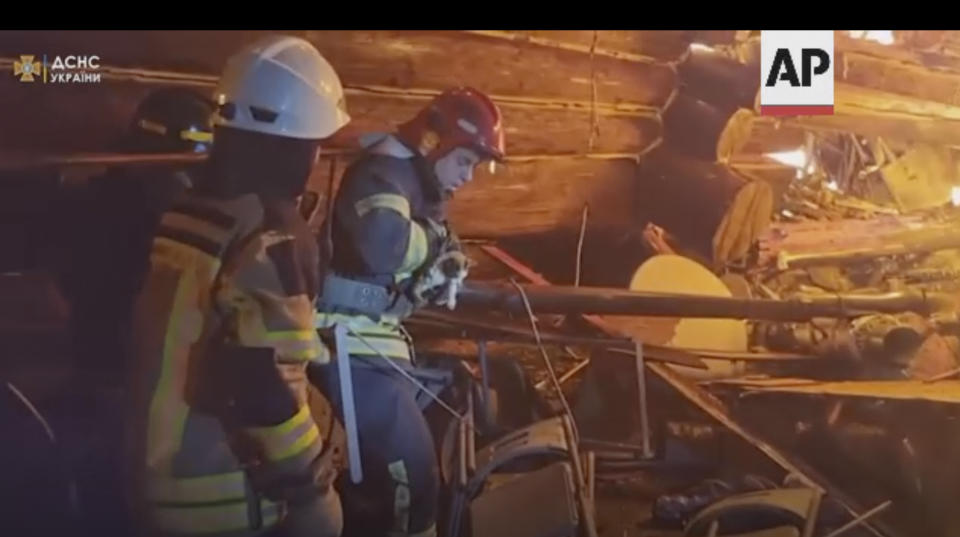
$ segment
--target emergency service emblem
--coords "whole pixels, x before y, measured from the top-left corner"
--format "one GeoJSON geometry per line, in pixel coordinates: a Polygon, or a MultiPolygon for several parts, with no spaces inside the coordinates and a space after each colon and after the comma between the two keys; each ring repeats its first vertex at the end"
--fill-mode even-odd
{"type": "Polygon", "coordinates": [[[19,77],[21,82],[33,82],[35,76],[39,76],[41,71],[41,63],[34,60],[35,56],[33,55],[21,55],[19,61],[13,61],[13,67],[14,75],[19,77]]]}

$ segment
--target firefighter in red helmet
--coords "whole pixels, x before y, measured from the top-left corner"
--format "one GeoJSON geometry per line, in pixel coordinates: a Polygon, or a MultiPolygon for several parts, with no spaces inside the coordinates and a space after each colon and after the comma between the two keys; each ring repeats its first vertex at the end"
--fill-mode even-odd
{"type": "Polygon", "coordinates": [[[456,292],[467,272],[467,260],[445,217],[445,203],[457,189],[472,180],[475,168],[482,163],[504,160],[504,137],[500,111],[488,96],[472,88],[454,88],[440,94],[426,108],[391,134],[369,134],[360,139],[365,152],[346,169],[332,212],[324,225],[326,274],[318,302],[317,328],[329,330],[337,352],[336,363],[317,367],[320,382],[347,428],[349,449],[358,451],[363,475],[356,475],[351,460],[351,475],[361,494],[344,494],[345,535],[435,535],[439,474],[431,433],[415,398],[417,388],[384,359],[403,369],[414,370],[413,355],[400,323],[418,307],[430,303],[455,307],[456,292]],[[351,497],[372,497],[382,498],[383,517],[352,516],[351,497]],[[349,383],[352,396],[345,396],[344,384],[349,383]],[[357,434],[351,436],[351,420],[357,434]]]}

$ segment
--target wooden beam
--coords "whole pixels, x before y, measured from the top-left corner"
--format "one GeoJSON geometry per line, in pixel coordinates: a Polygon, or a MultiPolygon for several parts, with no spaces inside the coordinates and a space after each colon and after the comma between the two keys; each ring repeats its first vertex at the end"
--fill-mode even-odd
{"type": "Polygon", "coordinates": [[[837,82],[868,88],[922,100],[926,100],[951,105],[960,104],[960,72],[930,69],[924,65],[910,63],[854,52],[847,52],[839,55],[837,63],[837,82]]]}
{"type": "Polygon", "coordinates": [[[835,31],[835,49],[839,55],[837,65],[842,65],[842,57],[847,54],[864,56],[902,65],[907,67],[911,66],[924,68],[932,72],[941,71],[960,73],[960,59],[947,53],[950,40],[948,35],[956,32],[931,31],[926,30],[910,32],[895,31],[894,36],[897,42],[891,45],[887,45],[864,39],[853,38],[845,31],[835,31]]]}
{"type": "MultiPolygon", "coordinates": [[[[659,106],[666,102],[675,84],[675,70],[667,64],[644,64],[601,55],[592,57],[582,51],[532,46],[519,46],[514,41],[466,34],[456,31],[307,31],[290,33],[304,37],[312,42],[337,70],[345,85],[441,89],[458,85],[470,85],[495,95],[537,96],[590,101],[595,84],[598,99],[607,102],[623,101],[659,106]]],[[[0,57],[15,58],[29,49],[38,54],[98,54],[107,63],[121,67],[216,75],[230,55],[245,44],[268,33],[257,31],[134,31],[14,32],[0,34],[0,57]]]]}
{"type": "MultiPolygon", "coordinates": [[[[660,120],[655,116],[603,113],[592,116],[587,110],[543,107],[523,104],[501,103],[508,155],[566,155],[581,154],[590,151],[598,153],[642,153],[660,137],[660,120]],[[590,150],[591,129],[595,120],[598,130],[590,150]]],[[[357,137],[363,132],[392,132],[396,125],[412,117],[427,104],[429,97],[414,99],[395,98],[388,95],[355,95],[348,98],[347,105],[353,120],[330,141],[332,145],[338,147],[350,147],[355,145],[357,137]]]]}
{"type": "Polygon", "coordinates": [[[773,118],[761,116],[756,116],[751,123],[749,137],[740,149],[731,157],[731,163],[741,158],[748,160],[753,156],[760,155],[764,153],[794,150],[804,146],[806,132],[802,126],[785,122],[780,118],[773,118]]]}
{"type": "Polygon", "coordinates": [[[836,91],[835,112],[839,115],[865,115],[918,120],[933,120],[938,119],[960,121],[960,100],[953,104],[945,104],[934,100],[918,98],[862,86],[845,83],[838,83],[834,86],[836,91]]]}
{"type": "Polygon", "coordinates": [[[880,137],[909,143],[920,142],[938,145],[960,146],[960,107],[913,98],[841,83],[836,83],[835,115],[829,116],[806,116],[783,119],[782,125],[808,130],[840,131],[851,132],[870,137],[880,137]]]}
{"type": "Polygon", "coordinates": [[[813,395],[821,395],[884,399],[913,400],[920,400],[952,404],[960,404],[960,380],[943,380],[932,382],[920,380],[897,380],[887,381],[877,380],[855,381],[822,381],[800,378],[777,378],[771,379],[724,380],[716,383],[732,386],[746,391],[757,392],[772,392],[813,395]]]}
{"type": "Polygon", "coordinates": [[[525,30],[510,32],[535,37],[540,37],[571,44],[580,44],[589,54],[589,48],[594,45],[594,32],[597,32],[595,46],[596,50],[610,51],[615,55],[622,52],[655,58],[660,61],[673,62],[681,60],[687,54],[692,32],[682,30],[657,30],[647,31],[625,30],[525,30]]]}
{"type": "Polygon", "coordinates": [[[560,227],[576,225],[585,203],[592,207],[590,224],[592,230],[626,227],[633,223],[639,184],[636,163],[629,160],[609,160],[603,161],[580,158],[568,158],[515,164],[492,176],[483,171],[450,202],[450,217],[455,227],[464,235],[483,237],[504,235],[507,229],[510,234],[533,233],[547,231],[560,227]]]}
{"type": "MultiPolygon", "coordinates": [[[[6,122],[19,128],[0,131],[0,145],[7,151],[41,151],[48,154],[109,150],[114,138],[123,134],[138,103],[152,90],[162,86],[125,82],[105,82],[99,85],[72,86],[31,85],[18,83],[11,78],[0,83],[0,111],[6,122]]],[[[572,155],[590,152],[602,154],[641,154],[660,138],[660,121],[656,114],[602,110],[592,115],[588,109],[523,103],[501,103],[506,129],[508,154],[515,156],[532,155],[572,155]],[[591,131],[594,121],[598,129],[590,150],[591,131]]],[[[398,124],[414,116],[430,99],[431,95],[400,95],[388,92],[355,91],[348,95],[347,104],[353,121],[328,141],[326,147],[343,149],[356,148],[356,137],[363,132],[390,132],[398,124]]],[[[206,88],[198,88],[198,92],[205,93],[206,88]]]]}
{"type": "Polygon", "coordinates": [[[759,61],[749,64],[742,63],[714,49],[703,49],[699,48],[692,51],[678,67],[678,75],[685,93],[718,108],[729,114],[740,108],[752,109],[757,101],[760,84],[759,61]]]}
{"type": "MultiPolygon", "coordinates": [[[[512,31],[487,30],[468,30],[463,33],[508,41],[577,52],[641,63],[657,63],[663,61],[653,56],[631,51],[618,50],[599,45],[601,35],[612,34],[638,34],[643,33],[638,31],[623,31],[619,32],[601,31],[512,31]]],[[[682,48],[678,46],[677,55],[671,61],[675,61],[682,57],[685,44],[682,48]]]]}
{"type": "MultiPolygon", "coordinates": [[[[461,236],[478,238],[546,232],[558,227],[575,226],[579,221],[583,205],[587,203],[592,206],[590,225],[592,230],[612,229],[630,225],[633,221],[638,184],[635,161],[623,159],[602,160],[583,158],[565,157],[542,161],[515,163],[500,167],[494,176],[484,169],[450,201],[448,209],[451,222],[461,236]]],[[[326,191],[329,166],[319,165],[311,177],[308,188],[321,193],[326,191]]],[[[343,172],[344,164],[338,167],[343,172]]]]}
{"type": "Polygon", "coordinates": [[[643,162],[643,200],[651,220],[706,257],[719,267],[746,254],[750,245],[769,223],[773,203],[771,187],[764,182],[751,181],[727,166],[681,157],[662,149],[643,162]]]}
{"type": "Polygon", "coordinates": [[[664,142],[675,153],[712,162],[716,161],[723,162],[739,151],[749,140],[754,115],[750,110],[744,109],[719,108],[698,99],[685,91],[680,93],[663,115],[664,142]]]}

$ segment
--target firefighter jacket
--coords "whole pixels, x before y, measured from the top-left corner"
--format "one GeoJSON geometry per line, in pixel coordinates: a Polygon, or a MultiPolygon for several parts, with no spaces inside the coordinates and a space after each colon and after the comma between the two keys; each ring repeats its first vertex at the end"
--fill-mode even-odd
{"type": "Polygon", "coordinates": [[[283,491],[292,482],[313,482],[311,465],[321,451],[322,440],[306,404],[306,362],[330,359],[314,328],[313,300],[317,287],[317,249],[294,204],[266,204],[253,193],[224,201],[187,192],[162,216],[150,251],[150,269],[134,308],[135,365],[132,382],[135,396],[128,422],[128,468],[138,517],[159,534],[257,535],[281,522],[288,511],[283,491]],[[223,381],[233,369],[231,361],[254,355],[267,361],[270,372],[261,384],[247,377],[243,395],[223,381]],[[238,408],[268,410],[260,413],[238,412],[238,408]],[[275,390],[279,380],[286,389],[275,390]]]}
{"type": "Polygon", "coordinates": [[[422,158],[405,158],[367,152],[346,170],[335,200],[333,214],[326,220],[323,234],[329,233],[331,248],[325,263],[327,271],[318,305],[318,327],[323,328],[345,321],[362,338],[350,337],[348,343],[350,355],[368,355],[383,354],[391,358],[410,359],[409,345],[399,328],[399,321],[413,311],[407,296],[419,271],[432,261],[443,247],[445,236],[444,204],[434,176],[422,158]]]}

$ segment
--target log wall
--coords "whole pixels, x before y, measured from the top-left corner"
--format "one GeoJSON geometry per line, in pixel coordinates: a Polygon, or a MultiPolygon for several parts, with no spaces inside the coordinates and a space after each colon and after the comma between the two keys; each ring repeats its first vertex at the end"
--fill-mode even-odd
{"type": "MultiPolygon", "coordinates": [[[[330,149],[355,150],[358,133],[387,130],[410,117],[436,93],[453,85],[471,85],[494,96],[505,116],[509,165],[493,178],[483,173],[460,193],[451,208],[451,218],[463,228],[462,234],[493,237],[541,232],[558,227],[577,227],[584,202],[593,207],[591,224],[603,229],[632,224],[631,202],[636,198],[636,160],[659,143],[662,131],[661,112],[674,96],[677,64],[687,55],[690,32],[586,31],[317,31],[287,32],[309,39],[338,70],[347,92],[347,104],[354,121],[325,144],[330,149]]],[[[257,31],[112,31],[26,32],[0,32],[0,68],[9,70],[20,55],[97,54],[101,59],[103,83],[90,85],[66,85],[20,82],[14,77],[0,77],[0,113],[10,128],[0,129],[0,154],[93,152],[109,150],[125,127],[138,102],[153,88],[165,85],[188,86],[209,94],[226,58],[239,47],[269,32],[257,31]]],[[[321,163],[310,184],[324,193],[328,166],[321,163]]]]}

